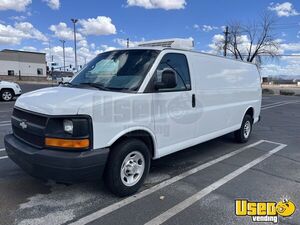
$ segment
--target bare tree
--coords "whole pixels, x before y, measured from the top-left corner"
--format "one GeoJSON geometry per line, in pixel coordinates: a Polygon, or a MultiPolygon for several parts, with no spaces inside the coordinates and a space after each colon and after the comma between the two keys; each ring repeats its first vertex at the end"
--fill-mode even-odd
{"type": "MultiPolygon", "coordinates": [[[[274,33],[274,26],[276,22],[269,14],[265,14],[262,18],[260,22],[255,22],[251,24],[246,25],[242,25],[238,22],[232,22],[229,26],[229,31],[227,47],[228,52],[232,54],[234,58],[250,62],[254,62],[259,65],[261,61],[261,56],[266,56],[275,57],[279,52],[279,48],[280,44],[276,37],[274,33]]],[[[216,47],[220,50],[224,48],[224,41],[220,43],[216,43],[216,47]]]]}

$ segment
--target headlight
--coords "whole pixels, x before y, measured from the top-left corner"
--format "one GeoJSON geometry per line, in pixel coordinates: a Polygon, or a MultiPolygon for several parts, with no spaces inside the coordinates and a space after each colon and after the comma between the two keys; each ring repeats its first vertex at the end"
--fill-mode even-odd
{"type": "Polygon", "coordinates": [[[73,134],[73,124],[72,120],[65,119],[63,122],[64,130],[66,133],[73,134]]]}
{"type": "Polygon", "coordinates": [[[86,150],[92,147],[92,139],[93,135],[92,122],[90,117],[85,115],[75,115],[77,116],[59,117],[53,117],[48,119],[45,131],[45,146],[53,148],[63,149],[86,150]]]}

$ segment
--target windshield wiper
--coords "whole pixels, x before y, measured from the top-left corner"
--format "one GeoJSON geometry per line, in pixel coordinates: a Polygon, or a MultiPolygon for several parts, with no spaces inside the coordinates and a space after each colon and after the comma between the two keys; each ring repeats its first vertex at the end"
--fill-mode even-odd
{"type": "Polygon", "coordinates": [[[79,85],[86,85],[96,88],[100,90],[105,90],[106,91],[110,89],[105,87],[101,84],[97,83],[86,82],[82,82],[84,83],[79,83],[79,85]]]}

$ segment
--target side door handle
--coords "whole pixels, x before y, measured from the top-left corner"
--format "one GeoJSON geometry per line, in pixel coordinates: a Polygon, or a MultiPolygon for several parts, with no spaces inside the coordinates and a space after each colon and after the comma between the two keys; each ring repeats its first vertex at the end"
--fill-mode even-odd
{"type": "Polygon", "coordinates": [[[192,107],[195,108],[196,104],[196,99],[195,94],[192,94],[192,107]]]}

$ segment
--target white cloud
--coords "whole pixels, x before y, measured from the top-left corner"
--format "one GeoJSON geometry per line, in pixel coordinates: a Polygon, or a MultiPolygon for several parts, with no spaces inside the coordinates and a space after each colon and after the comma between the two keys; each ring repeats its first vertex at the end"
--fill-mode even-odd
{"type": "Polygon", "coordinates": [[[15,21],[24,21],[27,17],[22,15],[20,16],[12,16],[8,18],[15,21]]]}
{"type": "Polygon", "coordinates": [[[104,51],[111,51],[116,49],[116,47],[105,45],[101,45],[101,47],[102,47],[104,51]]]}
{"type": "Polygon", "coordinates": [[[135,6],[142,7],[148,9],[155,9],[159,8],[167,10],[180,9],[184,9],[187,3],[186,4],[186,0],[127,0],[127,5],[130,6],[135,6]]]}
{"type": "Polygon", "coordinates": [[[225,35],[217,34],[215,35],[214,35],[210,44],[208,45],[210,49],[211,50],[207,51],[208,53],[217,54],[220,50],[220,43],[223,43],[225,39],[224,36],[225,35]]]}
{"type": "MultiPolygon", "coordinates": [[[[283,57],[276,58],[276,61],[272,62],[264,61],[262,66],[262,70],[261,72],[263,76],[286,75],[300,75],[300,56],[285,56],[283,57]]],[[[277,39],[279,40],[275,40],[280,44],[278,51],[277,49],[278,54],[287,54],[287,52],[293,52],[297,55],[300,55],[300,43],[283,43],[283,40],[277,39]]],[[[213,36],[211,43],[209,46],[210,50],[206,51],[213,54],[217,54],[224,50],[222,50],[224,39],[224,35],[218,34],[213,36]]],[[[238,40],[242,54],[246,54],[250,44],[248,39],[246,35],[241,35],[238,40]]]]}
{"type": "Polygon", "coordinates": [[[100,16],[96,17],[98,18],[91,18],[79,20],[79,24],[83,27],[80,29],[79,29],[81,33],[82,33],[85,35],[105,35],[116,34],[116,28],[114,24],[112,24],[112,21],[110,17],[100,16]]]}
{"type": "MultiPolygon", "coordinates": [[[[80,47],[78,44],[77,55],[78,65],[84,66],[86,62],[87,63],[95,57],[100,53],[104,52],[102,51],[112,50],[113,47],[110,47],[106,45],[104,45],[99,48],[94,48],[88,47],[91,45],[87,44],[89,45],[85,47],[80,47]]],[[[57,46],[54,46],[49,49],[49,47],[45,48],[41,51],[46,53],[47,61],[49,62],[51,61],[51,57],[53,56],[54,62],[58,63],[59,67],[63,65],[63,49],[61,45],[57,46]]],[[[69,69],[69,64],[70,65],[74,66],[74,51],[73,47],[67,46],[65,48],[65,56],[66,64],[68,67],[67,69],[69,69]]]]}
{"type": "Polygon", "coordinates": [[[91,43],[90,45],[91,49],[95,49],[96,48],[96,44],[95,43],[91,43]]]}
{"type": "MultiPolygon", "coordinates": [[[[55,36],[61,39],[68,40],[73,40],[74,38],[74,33],[72,28],[68,27],[66,23],[60,22],[59,24],[55,25],[51,25],[49,28],[49,30],[53,31],[55,36]]],[[[76,37],[78,41],[83,40],[84,38],[80,33],[76,33],[76,37]]]]}
{"type": "Polygon", "coordinates": [[[6,44],[13,45],[20,44],[23,39],[34,39],[42,41],[47,41],[47,37],[34,27],[31,23],[27,22],[19,22],[21,23],[17,23],[13,26],[0,24],[0,44],[6,44]]]}
{"type": "Polygon", "coordinates": [[[206,25],[201,25],[203,26],[196,24],[195,25],[194,23],[193,28],[197,30],[202,30],[204,32],[209,32],[211,31],[220,29],[220,28],[216,26],[206,25]]]}
{"type": "Polygon", "coordinates": [[[199,29],[201,27],[197,24],[194,24],[193,27],[195,29],[199,29]]]}
{"type": "Polygon", "coordinates": [[[279,17],[284,17],[295,16],[300,15],[300,13],[293,7],[292,3],[288,2],[285,2],[281,4],[279,3],[275,3],[277,4],[271,3],[270,6],[267,8],[273,12],[274,10],[279,17]]]}
{"type": "Polygon", "coordinates": [[[46,36],[41,32],[35,28],[34,27],[31,23],[27,22],[20,22],[15,24],[15,28],[23,32],[29,38],[35,39],[43,41],[47,41],[48,40],[46,36]]]}
{"type": "Polygon", "coordinates": [[[58,10],[60,7],[60,0],[44,0],[42,1],[46,2],[49,7],[54,10],[58,10]]]}
{"type": "Polygon", "coordinates": [[[263,65],[261,72],[263,76],[269,76],[284,75],[288,76],[289,75],[293,76],[294,75],[300,75],[300,57],[295,57],[291,56],[293,57],[284,57],[280,58],[282,63],[281,64],[279,60],[275,60],[277,61],[276,65],[275,63],[270,63],[263,65]]]}
{"type": "Polygon", "coordinates": [[[280,46],[283,51],[290,51],[295,52],[300,51],[300,43],[284,43],[280,45],[280,46]]]}
{"type": "Polygon", "coordinates": [[[20,49],[21,50],[26,51],[37,52],[37,48],[33,46],[25,46],[20,49]]]}
{"type": "Polygon", "coordinates": [[[203,25],[202,27],[202,31],[207,32],[211,32],[209,31],[220,29],[218,27],[214,26],[207,25],[203,25]]]}
{"type": "Polygon", "coordinates": [[[0,0],[0,11],[7,10],[24,11],[26,10],[26,7],[32,3],[32,0],[0,0]]]}

